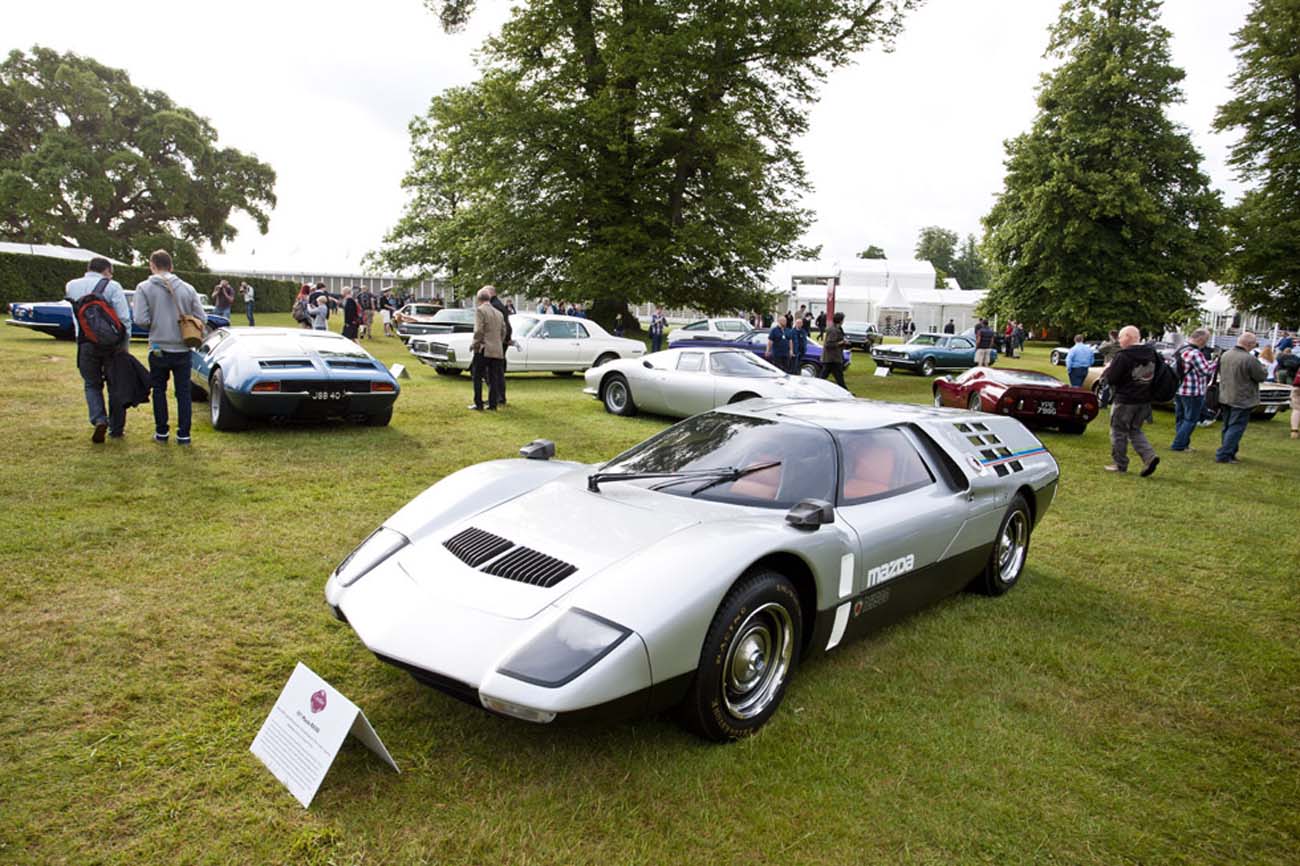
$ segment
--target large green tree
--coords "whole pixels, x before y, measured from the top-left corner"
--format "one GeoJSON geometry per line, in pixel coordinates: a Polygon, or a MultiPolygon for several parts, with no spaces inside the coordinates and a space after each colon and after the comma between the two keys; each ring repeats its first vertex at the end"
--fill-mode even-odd
{"type": "Polygon", "coordinates": [[[928,226],[920,229],[914,255],[917,260],[931,263],[935,268],[935,288],[946,288],[946,277],[953,273],[958,235],[953,231],[937,226],[928,226]]]}
{"type": "Polygon", "coordinates": [[[879,246],[873,244],[867,246],[865,249],[857,254],[858,258],[870,260],[883,260],[887,258],[885,251],[879,246]]]}
{"type": "MultiPolygon", "coordinates": [[[[764,0],[760,2],[655,0],[596,3],[591,0],[548,0],[517,6],[507,24],[482,49],[480,79],[435,98],[426,117],[412,125],[414,165],[406,181],[412,195],[404,214],[374,259],[411,271],[450,270],[461,292],[484,282],[535,295],[689,304],[710,310],[746,308],[762,297],[766,274],[777,261],[811,254],[798,243],[811,218],[799,202],[808,185],[795,140],[807,127],[807,109],[824,77],[869,43],[891,39],[914,0],[764,0]]],[[[432,4],[447,25],[459,24],[473,4],[432,4]]]]}
{"type": "Polygon", "coordinates": [[[1238,65],[1231,83],[1236,96],[1220,108],[1215,123],[1217,130],[1241,129],[1241,138],[1233,147],[1229,161],[1240,180],[1254,185],[1231,212],[1229,221],[1231,246],[1226,274],[1229,291],[1241,309],[1258,309],[1269,316],[1292,325],[1300,324],[1300,4],[1294,0],[1255,0],[1244,26],[1235,34],[1238,65]]]}
{"type": "Polygon", "coordinates": [[[237,233],[229,218],[235,210],[249,214],[264,234],[274,199],[275,172],[267,165],[235,149],[217,147],[217,130],[197,113],[175,104],[165,93],[135,87],[124,70],[112,69],[88,58],[36,46],[30,53],[14,50],[0,66],[0,237],[35,243],[73,244],[126,260],[164,243],[171,246],[181,264],[198,264],[198,245],[206,241],[219,251],[237,233]]]}
{"type": "Polygon", "coordinates": [[[963,289],[986,289],[988,285],[988,271],[981,251],[973,234],[968,234],[952,264],[952,275],[956,278],[963,289]]]}
{"type": "Polygon", "coordinates": [[[1032,129],[1008,142],[1004,188],[986,219],[986,251],[994,270],[987,308],[1004,316],[1094,333],[1129,322],[1151,329],[1186,318],[1192,307],[1194,287],[1214,274],[1224,252],[1221,198],[1200,168],[1201,158],[1186,131],[1168,118],[1167,107],[1182,100],[1183,71],[1171,63],[1168,31],[1158,24],[1158,0],[1067,0],[1051,32],[1046,55],[1060,64],[1041,81],[1032,129]]]}

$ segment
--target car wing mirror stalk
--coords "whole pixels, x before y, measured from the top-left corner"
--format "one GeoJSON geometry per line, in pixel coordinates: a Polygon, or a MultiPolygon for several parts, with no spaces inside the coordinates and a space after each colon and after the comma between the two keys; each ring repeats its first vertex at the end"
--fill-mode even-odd
{"type": "Polygon", "coordinates": [[[816,530],[820,525],[833,523],[835,518],[832,504],[826,500],[814,499],[805,499],[793,506],[786,514],[786,522],[798,529],[810,530],[816,530]]]}
{"type": "Polygon", "coordinates": [[[520,448],[519,452],[520,456],[526,459],[537,460],[548,460],[555,456],[556,450],[555,444],[552,440],[542,439],[537,439],[520,448]]]}

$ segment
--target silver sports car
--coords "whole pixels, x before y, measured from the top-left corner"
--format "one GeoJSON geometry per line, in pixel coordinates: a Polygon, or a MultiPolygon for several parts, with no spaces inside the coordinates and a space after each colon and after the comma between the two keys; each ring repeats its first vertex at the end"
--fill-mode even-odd
{"type": "Polygon", "coordinates": [[[1021,578],[1033,529],[1054,499],[1059,467],[1037,438],[1014,418],[873,401],[753,400],[690,417],[602,465],[553,461],[554,445],[541,439],[520,451],[530,459],[493,461],[470,466],[436,483],[383,523],[330,575],[325,592],[328,603],[374,653],[432,686],[499,714],[539,723],[603,714],[633,714],[676,705],[690,729],[721,742],[752,734],[774,714],[802,657],[828,651],[964,587],[999,596],[1021,578]]]}
{"type": "Polygon", "coordinates": [[[638,410],[670,416],[685,417],[725,405],[757,397],[779,398],[852,399],[852,393],[831,382],[810,377],[789,375],[749,351],[733,348],[691,347],[688,345],[636,358],[615,361],[587,370],[585,393],[600,399],[608,412],[618,415],[635,415],[638,410]]]}

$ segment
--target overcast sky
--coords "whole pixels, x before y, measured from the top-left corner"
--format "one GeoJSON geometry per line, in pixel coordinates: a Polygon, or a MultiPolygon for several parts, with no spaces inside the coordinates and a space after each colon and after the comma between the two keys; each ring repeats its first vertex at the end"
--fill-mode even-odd
{"type": "MultiPolygon", "coordinates": [[[[329,0],[227,0],[223,4],[87,0],[46,0],[7,9],[0,45],[4,52],[37,44],[80,53],[127,70],[136,84],[160,90],[214,122],[222,143],[256,155],[276,169],[278,205],[264,237],[248,219],[236,219],[241,235],[222,253],[205,256],[212,267],[353,272],[396,219],[404,199],[399,184],[409,165],[407,123],[441,89],[473,80],[475,48],[508,16],[509,3],[482,0],[469,28],[446,36],[419,0],[374,0],[364,3],[329,0]]],[[[812,111],[810,132],[801,143],[814,187],[806,203],[818,215],[806,241],[823,245],[824,258],[847,260],[868,243],[880,244],[892,258],[911,258],[919,228],[934,224],[975,234],[1002,183],[1003,141],[1029,128],[1048,27],[1060,11],[1058,0],[930,0],[909,18],[892,54],[873,48],[833,75],[812,111]]],[[[1224,163],[1231,137],[1211,134],[1210,125],[1234,67],[1230,34],[1243,23],[1249,0],[1165,0],[1164,23],[1173,33],[1173,60],[1186,71],[1185,104],[1174,107],[1174,117],[1189,129],[1213,181],[1232,201],[1240,191],[1224,163]]]]}

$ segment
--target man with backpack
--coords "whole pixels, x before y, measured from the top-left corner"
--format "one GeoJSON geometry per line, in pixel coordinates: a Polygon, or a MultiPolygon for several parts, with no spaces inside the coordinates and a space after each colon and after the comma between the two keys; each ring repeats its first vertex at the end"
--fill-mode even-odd
{"type": "Polygon", "coordinates": [[[1128,325],[1118,332],[1119,350],[1102,374],[1102,380],[1109,384],[1114,394],[1110,423],[1110,434],[1113,463],[1104,467],[1107,471],[1122,473],[1127,471],[1129,460],[1127,452],[1130,441],[1143,462],[1142,477],[1149,477],[1159,464],[1159,458],[1141,428],[1151,413],[1152,387],[1163,361],[1152,347],[1140,342],[1140,331],[1136,326],[1128,325]]]}
{"type": "Polygon", "coordinates": [[[77,368],[82,377],[90,422],[93,426],[92,443],[104,443],[106,433],[118,439],[124,434],[125,408],[110,387],[108,409],[105,413],[104,386],[115,353],[126,350],[131,332],[131,311],[122,286],[112,278],[111,262],[102,257],[94,257],[89,262],[85,276],[67,282],[64,297],[72,303],[77,343],[77,368]]]}
{"type": "Polygon", "coordinates": [[[158,250],[150,255],[149,264],[151,277],[137,285],[133,299],[133,317],[138,324],[149,328],[149,367],[152,390],[152,405],[155,422],[154,440],[160,444],[167,444],[169,435],[169,417],[167,399],[167,385],[170,377],[174,388],[177,407],[177,445],[190,445],[192,403],[190,374],[191,364],[191,351],[183,336],[181,318],[189,315],[205,322],[206,318],[199,296],[192,286],[172,274],[172,258],[166,251],[158,250]]]}
{"type": "Polygon", "coordinates": [[[1192,450],[1190,445],[1191,437],[1201,418],[1209,384],[1214,374],[1217,363],[1207,360],[1204,350],[1209,338],[1209,331],[1203,327],[1192,332],[1185,344],[1177,349],[1174,356],[1175,373],[1179,380],[1179,386],[1174,399],[1175,411],[1175,437],[1169,449],[1174,452],[1182,452],[1192,450]]]}

